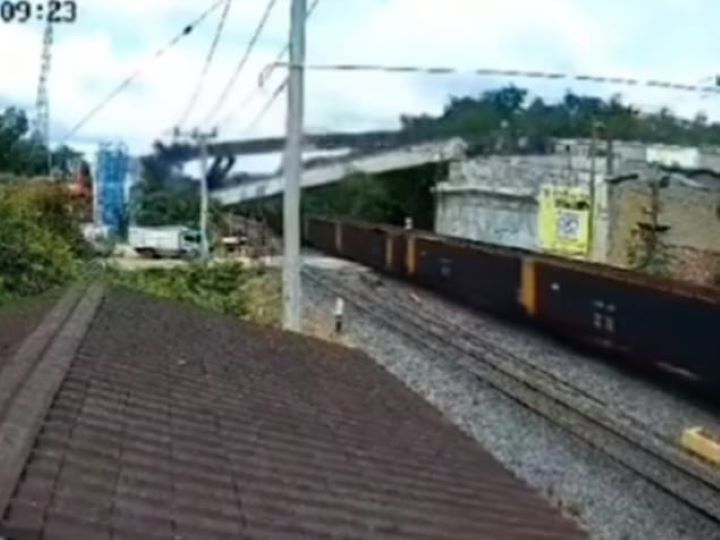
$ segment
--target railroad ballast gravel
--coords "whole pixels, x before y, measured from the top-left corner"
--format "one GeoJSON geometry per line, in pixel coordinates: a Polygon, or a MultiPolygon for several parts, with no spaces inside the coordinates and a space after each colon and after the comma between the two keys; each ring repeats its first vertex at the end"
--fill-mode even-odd
{"type": "MultiPolygon", "coordinates": [[[[370,315],[355,308],[347,298],[343,339],[367,352],[373,359],[442,412],[448,419],[472,437],[517,476],[545,495],[566,514],[575,518],[586,527],[592,538],[613,540],[658,539],[720,539],[720,531],[711,523],[600,452],[575,438],[483,383],[447,358],[439,358],[427,348],[386,328],[370,315]]],[[[341,265],[341,270],[309,269],[318,277],[325,273],[357,285],[358,281],[381,280],[382,294],[389,299],[398,294],[413,294],[428,312],[469,329],[474,329],[512,353],[551,368],[556,372],[622,407],[637,418],[656,423],[659,431],[669,432],[688,420],[712,415],[597,361],[560,348],[549,340],[503,324],[489,317],[462,309],[424,291],[374,275],[355,265],[341,265]],[[671,404],[678,405],[672,410],[663,410],[671,404]]],[[[309,319],[331,328],[335,296],[309,279],[304,279],[304,310],[309,319]]]]}

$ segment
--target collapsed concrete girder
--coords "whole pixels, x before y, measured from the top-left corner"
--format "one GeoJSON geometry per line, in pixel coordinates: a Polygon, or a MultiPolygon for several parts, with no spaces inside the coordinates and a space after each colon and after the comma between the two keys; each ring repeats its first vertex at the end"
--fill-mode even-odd
{"type": "MultiPolygon", "coordinates": [[[[438,142],[407,146],[358,156],[351,156],[326,162],[304,170],[302,174],[302,188],[314,187],[341,181],[346,178],[358,174],[379,174],[397,170],[413,168],[432,163],[440,163],[458,160],[464,158],[467,146],[461,138],[453,138],[438,142]]],[[[215,190],[211,192],[211,197],[223,205],[232,205],[273,196],[282,193],[284,186],[284,176],[279,174],[270,178],[245,182],[239,185],[215,190]]]]}

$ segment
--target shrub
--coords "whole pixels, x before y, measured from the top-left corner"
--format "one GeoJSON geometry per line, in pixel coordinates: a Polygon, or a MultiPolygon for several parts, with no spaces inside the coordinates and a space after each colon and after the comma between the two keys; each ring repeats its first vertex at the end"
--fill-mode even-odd
{"type": "Polygon", "coordinates": [[[61,186],[48,183],[15,183],[2,187],[0,191],[0,304],[12,298],[38,294],[67,282],[75,276],[78,269],[78,256],[86,252],[85,243],[80,232],[70,197],[61,186]]]}
{"type": "Polygon", "coordinates": [[[280,281],[277,271],[248,269],[239,264],[232,263],[207,265],[198,263],[190,265],[172,268],[157,268],[132,271],[110,270],[109,275],[111,283],[163,298],[171,299],[189,303],[214,311],[266,324],[276,324],[279,318],[280,281]]]}
{"type": "Polygon", "coordinates": [[[64,283],[72,278],[77,268],[75,256],[69,244],[46,228],[35,222],[18,215],[4,204],[0,204],[0,303],[12,297],[34,295],[64,283]]]}
{"type": "Polygon", "coordinates": [[[77,202],[63,184],[48,182],[23,183],[17,182],[3,188],[0,194],[0,203],[10,207],[13,212],[20,217],[36,223],[62,239],[67,243],[76,255],[83,256],[88,254],[89,247],[83,237],[79,225],[78,215],[82,210],[77,202]]]}

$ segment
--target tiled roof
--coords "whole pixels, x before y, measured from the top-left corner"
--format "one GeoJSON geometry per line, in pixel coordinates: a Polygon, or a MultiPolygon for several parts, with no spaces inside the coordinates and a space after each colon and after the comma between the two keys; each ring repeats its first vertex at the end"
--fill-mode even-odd
{"type": "Polygon", "coordinates": [[[224,317],[122,291],[110,291],[94,314],[93,298],[83,300],[44,355],[28,371],[11,399],[0,405],[0,454],[16,458],[18,476],[0,473],[0,505],[4,510],[0,533],[19,538],[107,539],[324,538],[514,539],[584,538],[584,534],[444,419],[437,412],[364,355],[303,337],[248,325],[224,317]],[[93,320],[79,348],[72,344],[83,333],[83,308],[93,320]],[[24,415],[17,408],[32,394],[36,399],[24,415]],[[18,432],[7,429],[19,417],[27,425],[18,432]]]}

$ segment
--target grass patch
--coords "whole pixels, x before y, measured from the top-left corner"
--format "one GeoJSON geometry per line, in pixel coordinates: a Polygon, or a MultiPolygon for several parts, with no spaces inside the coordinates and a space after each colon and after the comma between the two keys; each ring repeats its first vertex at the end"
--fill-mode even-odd
{"type": "Polygon", "coordinates": [[[137,270],[122,270],[115,268],[108,268],[105,272],[105,278],[112,285],[124,287],[157,297],[175,300],[261,324],[277,326],[280,322],[281,286],[280,272],[275,269],[261,268],[247,268],[238,263],[215,264],[207,265],[197,263],[173,268],[157,268],[137,270]]]}

